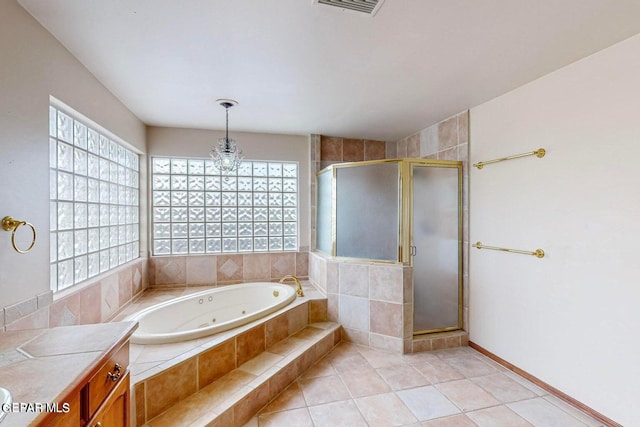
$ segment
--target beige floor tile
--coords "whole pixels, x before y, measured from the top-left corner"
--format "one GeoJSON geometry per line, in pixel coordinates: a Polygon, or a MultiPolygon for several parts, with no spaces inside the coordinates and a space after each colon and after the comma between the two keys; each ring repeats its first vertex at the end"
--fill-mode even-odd
{"type": "Polygon", "coordinates": [[[400,354],[391,353],[370,348],[362,346],[356,346],[359,351],[373,368],[379,368],[391,366],[397,366],[406,365],[407,363],[400,354]]]}
{"type": "Polygon", "coordinates": [[[480,427],[532,427],[532,425],[507,407],[503,405],[469,412],[466,415],[470,418],[480,427]]]}
{"type": "Polygon", "coordinates": [[[583,427],[586,425],[543,398],[535,398],[514,403],[507,404],[508,407],[522,417],[537,427],[550,427],[554,426],[571,427],[583,427]]]}
{"type": "Polygon", "coordinates": [[[351,394],[354,398],[374,395],[375,394],[380,394],[392,391],[389,386],[373,368],[370,368],[366,370],[360,370],[352,372],[346,372],[339,374],[351,394]]]}
{"type": "Polygon", "coordinates": [[[351,398],[350,394],[340,378],[336,374],[336,376],[321,377],[299,380],[299,384],[303,393],[306,402],[308,406],[316,405],[343,400],[347,400],[351,398]]]}
{"type": "Polygon", "coordinates": [[[578,409],[574,407],[554,396],[548,395],[543,398],[569,414],[570,415],[579,420],[590,427],[601,427],[602,423],[595,419],[578,409]]]}
{"type": "Polygon", "coordinates": [[[377,369],[378,374],[388,383],[393,390],[401,390],[409,388],[424,386],[432,384],[418,371],[412,365],[403,365],[391,366],[377,369]]]}
{"type": "Polygon", "coordinates": [[[432,360],[434,361],[414,365],[415,368],[428,380],[433,384],[461,379],[465,378],[464,375],[451,366],[441,360],[432,360]]]}
{"type": "Polygon", "coordinates": [[[360,370],[367,370],[371,367],[365,358],[358,352],[354,348],[354,352],[349,351],[345,352],[332,353],[327,357],[332,366],[339,372],[352,372],[360,370]]]}
{"type": "Polygon", "coordinates": [[[310,416],[309,411],[305,406],[304,408],[294,409],[278,412],[263,414],[258,417],[258,425],[261,427],[281,427],[285,426],[298,427],[315,427],[310,416]]]}
{"type": "Polygon", "coordinates": [[[548,395],[548,392],[534,384],[525,378],[511,371],[505,371],[504,374],[533,392],[539,396],[543,396],[548,395]]]}
{"type": "MultiPolygon", "coordinates": [[[[366,427],[367,424],[353,400],[347,400],[309,407],[309,411],[315,427],[366,427]]],[[[287,426],[293,426],[293,424],[287,424],[287,426]]]]}
{"type": "Polygon", "coordinates": [[[470,354],[447,358],[445,359],[447,363],[468,378],[477,377],[496,373],[496,370],[492,367],[470,354]]]}
{"type": "Polygon", "coordinates": [[[461,413],[458,408],[433,386],[424,386],[395,392],[398,396],[418,420],[423,421],[461,413]]]}
{"type": "Polygon", "coordinates": [[[440,358],[433,352],[420,352],[418,353],[404,354],[402,357],[405,362],[414,365],[422,364],[439,360],[440,358]]]}
{"type": "Polygon", "coordinates": [[[334,375],[338,373],[333,367],[327,358],[323,358],[310,368],[302,375],[302,379],[334,375]]]}
{"type": "Polygon", "coordinates": [[[500,372],[505,372],[510,370],[497,362],[482,354],[476,351],[471,349],[470,351],[473,352],[474,356],[485,363],[491,366],[495,369],[500,372]]]}
{"type": "Polygon", "coordinates": [[[369,426],[376,427],[400,426],[417,422],[417,419],[398,397],[393,393],[378,395],[356,399],[355,401],[358,407],[365,418],[369,426]]]}
{"type": "Polygon", "coordinates": [[[444,349],[433,351],[434,354],[439,357],[444,359],[452,357],[459,357],[469,355],[473,355],[480,354],[476,352],[476,351],[469,347],[456,347],[454,348],[444,349]]]}
{"type": "Polygon", "coordinates": [[[297,382],[294,382],[282,392],[261,411],[262,414],[306,407],[306,403],[303,395],[297,382]]]}
{"type": "MultiPolygon", "coordinates": [[[[306,372],[244,427],[283,426],[348,426],[459,427],[517,427],[521,426],[602,427],[599,422],[548,394],[528,381],[512,372],[492,364],[491,360],[470,348],[441,350],[395,357],[386,352],[342,342],[335,349],[306,372]],[[465,378],[461,371],[474,378],[465,378]],[[430,385],[430,380],[436,381],[436,385],[430,385]],[[368,396],[358,397],[362,392],[368,396]],[[396,391],[389,392],[389,387],[396,391]]],[[[243,383],[255,377],[242,371],[236,371],[240,377],[223,376],[222,383],[243,383]]],[[[216,395],[225,388],[218,385],[216,395]]],[[[213,402],[216,396],[210,395],[213,402]]]]}
{"type": "Polygon", "coordinates": [[[422,427],[478,427],[475,423],[464,414],[455,415],[432,420],[426,421],[422,423],[422,427]]]}
{"type": "Polygon", "coordinates": [[[438,384],[436,385],[437,389],[456,405],[459,408],[464,411],[470,411],[501,404],[494,397],[472,382],[470,379],[461,380],[438,384]]]}
{"type": "Polygon", "coordinates": [[[332,356],[339,356],[347,354],[359,354],[355,344],[348,342],[343,341],[338,344],[332,352],[332,356]]]}
{"type": "Polygon", "coordinates": [[[475,383],[491,394],[502,403],[516,402],[517,401],[536,397],[535,393],[508,377],[508,376],[501,373],[495,373],[495,374],[474,378],[471,380],[475,383]]]}

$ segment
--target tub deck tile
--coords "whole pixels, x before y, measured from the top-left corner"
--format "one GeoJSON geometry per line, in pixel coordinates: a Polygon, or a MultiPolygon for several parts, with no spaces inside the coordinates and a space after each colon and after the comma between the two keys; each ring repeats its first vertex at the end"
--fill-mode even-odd
{"type": "MultiPolygon", "coordinates": [[[[298,333],[305,338],[287,338],[272,347],[291,350],[287,356],[267,351],[261,353],[202,389],[196,393],[177,403],[167,410],[146,423],[143,427],[157,427],[178,425],[187,420],[195,426],[222,425],[226,427],[241,426],[307,370],[314,363],[325,355],[318,352],[318,345],[321,341],[334,342],[334,335],[340,331],[340,324],[323,321],[322,328],[310,324],[298,333]]],[[[334,347],[323,346],[328,352],[334,347]]]]}
{"type": "MultiPolygon", "coordinates": [[[[310,312],[305,308],[299,306],[307,306],[313,299],[309,297],[298,298],[284,308],[263,318],[239,327],[233,330],[221,332],[213,335],[192,340],[174,343],[149,345],[130,344],[130,364],[132,375],[131,380],[134,384],[145,380],[171,366],[190,357],[195,357],[201,353],[237,336],[241,333],[249,331],[256,326],[271,322],[276,318],[293,311],[296,322],[287,322],[287,329],[303,327],[303,314],[310,312]]],[[[121,320],[127,316],[156,303],[187,294],[190,291],[163,290],[155,288],[147,291],[123,310],[113,321],[121,320]]],[[[268,340],[265,344],[269,347],[281,342],[281,338],[285,338],[290,335],[288,329],[285,334],[277,340],[272,342],[268,340]]],[[[303,283],[306,292],[311,285],[303,283]]],[[[268,329],[265,329],[265,338],[269,339],[268,329]]],[[[320,328],[323,328],[322,323],[313,324],[320,328]]],[[[200,287],[198,291],[205,290],[209,287],[200,287]]],[[[296,329],[293,333],[300,331],[296,329]]]]}

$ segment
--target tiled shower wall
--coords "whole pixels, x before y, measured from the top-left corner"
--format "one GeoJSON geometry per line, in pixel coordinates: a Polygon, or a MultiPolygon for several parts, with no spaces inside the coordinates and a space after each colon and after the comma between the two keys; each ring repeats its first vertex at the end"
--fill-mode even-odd
{"type": "MultiPolygon", "coordinates": [[[[467,339],[460,334],[444,337],[434,335],[432,339],[413,340],[413,269],[409,267],[332,259],[317,252],[311,252],[309,256],[309,277],[311,282],[326,292],[328,299],[328,315],[330,320],[341,323],[345,331],[344,335],[347,340],[377,348],[406,353],[465,344],[467,339]]],[[[425,158],[443,160],[459,160],[463,163],[463,329],[467,330],[468,318],[468,160],[469,127],[468,110],[398,141],[382,143],[377,141],[376,159],[393,158],[425,158]],[[384,143],[384,156],[381,150],[384,143]]],[[[344,161],[374,160],[362,154],[362,158],[344,157],[345,144],[353,144],[349,139],[311,135],[312,167],[316,172],[333,163],[344,161]]],[[[315,177],[312,177],[312,205],[311,209],[312,247],[315,248],[315,177]]],[[[351,154],[350,146],[346,151],[351,154]]]]}
{"type": "Polygon", "coordinates": [[[377,160],[396,157],[394,156],[388,157],[387,152],[389,143],[382,141],[362,139],[346,138],[312,134],[310,137],[310,151],[311,155],[310,164],[310,188],[311,194],[310,199],[311,203],[310,212],[310,240],[311,244],[310,248],[316,248],[316,173],[333,163],[351,162],[373,160],[377,160]]]}
{"type": "Polygon", "coordinates": [[[345,162],[353,162],[369,160],[379,160],[385,158],[386,147],[386,143],[382,141],[358,139],[324,136],[320,136],[320,170],[334,163],[345,162]]]}
{"type": "Polygon", "coordinates": [[[400,264],[385,264],[347,261],[334,259],[313,251],[310,255],[310,280],[327,294],[327,310],[328,320],[339,322],[343,327],[343,338],[347,341],[400,353],[411,352],[403,350],[410,344],[412,335],[411,323],[413,312],[413,293],[407,290],[410,283],[411,269],[400,264]]]}

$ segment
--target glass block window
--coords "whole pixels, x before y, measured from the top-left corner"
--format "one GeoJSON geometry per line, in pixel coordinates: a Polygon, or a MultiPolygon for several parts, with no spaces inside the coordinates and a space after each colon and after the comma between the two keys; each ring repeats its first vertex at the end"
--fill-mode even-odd
{"type": "Polygon", "coordinates": [[[153,255],[294,251],[298,251],[298,164],[294,162],[243,161],[237,172],[225,175],[215,168],[211,160],[190,158],[171,158],[153,157],[152,162],[152,241],[153,255]]]}
{"type": "Polygon", "coordinates": [[[55,292],[69,287],[139,257],[139,155],[112,139],[103,129],[54,106],[50,106],[49,120],[50,174],[50,274],[51,289],[55,292]]]}

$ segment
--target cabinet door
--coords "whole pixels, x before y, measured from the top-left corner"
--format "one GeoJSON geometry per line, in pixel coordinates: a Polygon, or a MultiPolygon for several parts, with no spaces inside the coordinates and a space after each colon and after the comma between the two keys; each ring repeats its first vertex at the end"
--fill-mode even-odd
{"type": "Polygon", "coordinates": [[[124,377],[98,410],[95,416],[87,425],[91,427],[130,427],[130,405],[129,401],[130,395],[129,391],[130,383],[129,372],[127,371],[124,377]]]}
{"type": "Polygon", "coordinates": [[[57,415],[49,426],[52,427],[77,427],[81,425],[81,414],[80,395],[79,393],[72,399],[65,399],[69,404],[69,412],[62,414],[57,415]]]}
{"type": "Polygon", "coordinates": [[[111,358],[107,360],[96,374],[89,382],[88,387],[88,408],[89,410],[87,418],[93,417],[99,407],[108,395],[117,387],[118,381],[122,381],[121,374],[126,371],[129,363],[129,346],[126,342],[111,358]],[[115,373],[117,380],[112,377],[115,373]]]}

